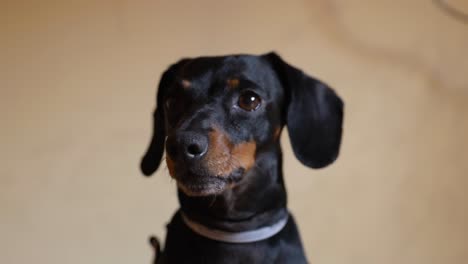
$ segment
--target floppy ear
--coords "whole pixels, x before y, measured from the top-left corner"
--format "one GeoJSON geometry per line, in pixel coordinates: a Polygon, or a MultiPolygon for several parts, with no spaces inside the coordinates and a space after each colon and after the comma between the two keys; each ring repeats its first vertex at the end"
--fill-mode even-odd
{"type": "Polygon", "coordinates": [[[277,74],[287,96],[286,103],[286,121],[289,135],[293,150],[297,159],[307,166],[313,168],[322,168],[332,163],[338,157],[341,140],[343,113],[343,102],[335,93],[332,89],[322,82],[311,77],[305,74],[300,70],[286,63],[276,53],[270,53],[265,55],[269,60],[277,74]]]}
{"type": "Polygon", "coordinates": [[[163,74],[160,81],[158,86],[157,99],[157,106],[154,112],[153,117],[153,133],[151,141],[146,153],[142,159],[140,166],[141,170],[145,176],[149,176],[155,172],[158,168],[161,162],[162,157],[164,152],[164,148],[166,136],[165,126],[164,111],[164,96],[168,87],[174,83],[176,77],[176,73],[181,64],[182,60],[167,69],[163,74]]]}

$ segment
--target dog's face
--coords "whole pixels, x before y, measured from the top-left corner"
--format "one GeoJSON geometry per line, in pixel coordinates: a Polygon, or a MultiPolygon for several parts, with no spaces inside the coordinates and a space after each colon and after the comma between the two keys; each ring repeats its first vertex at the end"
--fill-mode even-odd
{"type": "Polygon", "coordinates": [[[168,87],[163,100],[166,125],[166,160],[170,175],[177,180],[179,188],[189,195],[200,195],[215,194],[235,185],[255,164],[256,149],[273,142],[274,134],[279,133],[281,121],[282,96],[283,92],[277,79],[270,77],[275,75],[266,62],[257,58],[240,56],[217,58],[200,58],[183,63],[172,85],[168,87]]]}
{"type": "Polygon", "coordinates": [[[332,162],[337,156],[341,137],[342,101],[324,84],[305,75],[300,71],[282,61],[276,54],[271,53],[261,56],[238,55],[219,57],[203,57],[192,59],[184,59],[170,67],[164,74],[159,85],[153,137],[150,147],[142,162],[142,170],[147,175],[153,173],[159,165],[165,145],[167,166],[170,174],[177,182],[178,187],[188,196],[198,196],[218,194],[229,188],[242,184],[242,180],[256,165],[257,153],[270,150],[269,146],[277,144],[283,125],[287,123],[295,155],[305,164],[311,167],[322,167],[332,162]]]}

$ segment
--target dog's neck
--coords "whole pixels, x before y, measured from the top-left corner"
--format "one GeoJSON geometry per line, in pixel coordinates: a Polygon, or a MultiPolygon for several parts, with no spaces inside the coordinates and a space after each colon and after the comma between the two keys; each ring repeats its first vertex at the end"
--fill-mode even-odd
{"type": "Polygon", "coordinates": [[[222,193],[218,195],[198,197],[188,196],[178,189],[178,193],[181,209],[187,217],[205,226],[222,230],[236,232],[244,231],[270,225],[287,216],[288,213],[286,207],[287,200],[285,188],[283,183],[281,151],[278,146],[275,151],[265,151],[257,153],[256,164],[234,188],[227,189],[222,193]]]}

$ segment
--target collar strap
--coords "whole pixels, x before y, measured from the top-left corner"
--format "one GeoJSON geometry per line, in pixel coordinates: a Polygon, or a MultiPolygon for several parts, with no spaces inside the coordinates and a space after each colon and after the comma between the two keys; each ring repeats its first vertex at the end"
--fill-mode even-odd
{"type": "Polygon", "coordinates": [[[269,226],[261,227],[257,229],[247,231],[239,232],[229,232],[221,230],[208,227],[201,224],[193,221],[187,217],[184,213],[181,212],[181,215],[184,222],[192,231],[202,236],[213,240],[230,243],[246,243],[255,242],[269,238],[275,235],[281,231],[287,223],[290,214],[288,214],[277,222],[269,226]]]}

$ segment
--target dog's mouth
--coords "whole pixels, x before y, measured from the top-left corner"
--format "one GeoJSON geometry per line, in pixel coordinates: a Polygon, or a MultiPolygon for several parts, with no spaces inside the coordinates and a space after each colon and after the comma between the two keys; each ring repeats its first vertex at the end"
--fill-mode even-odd
{"type": "Polygon", "coordinates": [[[192,175],[191,176],[192,179],[185,179],[187,178],[179,179],[176,178],[177,182],[178,188],[182,191],[187,195],[192,196],[202,196],[213,195],[221,193],[226,189],[229,184],[225,179],[214,177],[213,176],[203,177],[192,175]]]}
{"type": "Polygon", "coordinates": [[[240,168],[235,170],[229,175],[216,175],[199,174],[188,171],[181,173],[176,173],[173,175],[171,175],[177,182],[179,189],[189,196],[204,196],[221,194],[223,192],[227,189],[235,187],[236,185],[241,179],[244,173],[244,169],[240,168]]]}

